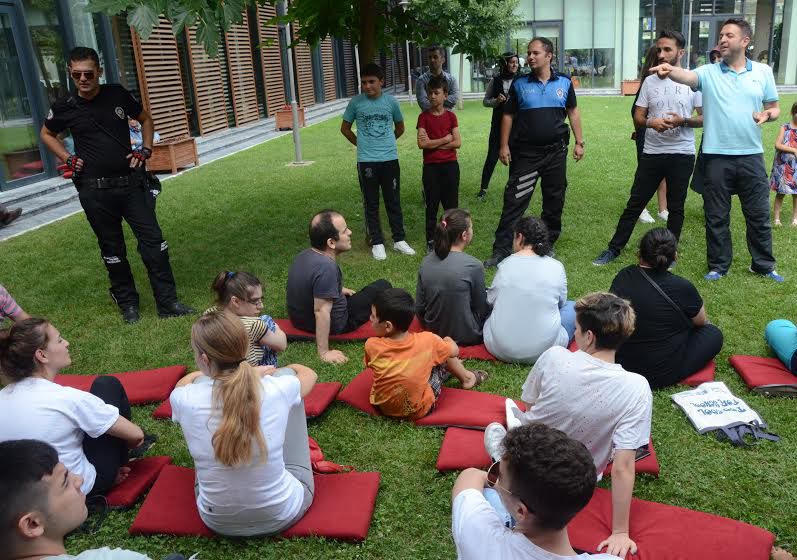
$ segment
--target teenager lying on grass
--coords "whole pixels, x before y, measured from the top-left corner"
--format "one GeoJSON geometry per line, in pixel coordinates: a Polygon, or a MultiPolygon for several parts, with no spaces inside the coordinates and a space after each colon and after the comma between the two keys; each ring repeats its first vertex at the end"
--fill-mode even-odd
{"type": "Polygon", "coordinates": [[[139,455],[155,440],[153,436],[145,436],[141,428],[131,422],[131,408],[123,386],[117,378],[103,375],[95,379],[88,392],[53,383],[56,375],[71,364],[69,344],[49,321],[38,317],[17,322],[9,329],[0,332],[0,373],[7,384],[0,392],[0,440],[33,439],[45,441],[55,448],[61,461],[69,471],[82,477],[82,492],[90,496],[105,494],[128,476],[129,449],[136,448],[139,455]]]}
{"type": "Polygon", "coordinates": [[[562,432],[539,423],[532,423],[511,429],[502,440],[500,455],[487,472],[472,468],[463,471],[457,479],[452,492],[452,527],[459,560],[503,559],[560,560],[564,558],[602,560],[619,560],[608,554],[578,554],[570,544],[566,526],[574,516],[590,502],[596,485],[596,469],[590,454],[583,444],[562,432]]]}
{"type": "Polygon", "coordinates": [[[457,356],[459,351],[457,344],[449,336],[443,339],[431,332],[407,333],[414,316],[414,302],[409,293],[402,289],[391,288],[378,293],[372,306],[371,325],[379,336],[370,338],[365,342],[365,364],[375,372],[369,401],[387,416],[416,420],[429,413],[440,395],[443,384],[452,374],[459,380],[465,390],[474,388],[488,378],[487,372],[467,370],[457,356]]]}
{"type": "Polygon", "coordinates": [[[256,369],[247,362],[249,339],[241,321],[222,310],[204,314],[192,327],[191,341],[199,371],[189,374],[180,381],[170,397],[174,420],[180,424],[196,469],[197,508],[204,523],[218,533],[230,536],[248,536],[276,534],[293,525],[303,516],[312,503],[314,491],[305,412],[302,400],[311,390],[317,379],[316,372],[297,363],[281,369],[265,366],[256,369]]]}
{"type": "MultiPolygon", "coordinates": [[[[129,550],[104,548],[87,550],[77,555],[68,555],[64,543],[64,536],[80,527],[87,517],[86,497],[81,489],[83,478],[65,467],[58,459],[58,452],[49,444],[35,440],[13,440],[0,443],[0,557],[17,560],[149,560],[147,556],[129,550]]],[[[185,560],[181,554],[169,555],[166,560],[185,560]]]]}
{"type": "MultiPolygon", "coordinates": [[[[592,455],[597,474],[602,472],[612,459],[612,534],[599,544],[599,549],[624,558],[628,551],[635,555],[637,548],[629,535],[629,516],[635,478],[635,451],[650,442],[652,407],[652,394],[646,378],[627,371],[614,361],[616,350],[633,333],[635,316],[629,302],[609,293],[592,293],[576,301],[576,322],[575,339],[581,351],[573,352],[555,345],[540,356],[522,387],[522,399],[528,411],[522,414],[518,409],[506,420],[509,427],[528,422],[539,422],[561,430],[571,437],[583,443],[592,455]]],[[[507,432],[502,424],[492,423],[485,430],[485,447],[495,461],[502,456],[501,445],[507,432]]]]}

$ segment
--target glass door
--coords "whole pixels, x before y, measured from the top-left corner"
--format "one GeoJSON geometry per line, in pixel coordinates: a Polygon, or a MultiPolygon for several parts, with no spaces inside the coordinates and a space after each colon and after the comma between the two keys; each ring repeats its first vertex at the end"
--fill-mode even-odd
{"type": "Polygon", "coordinates": [[[39,143],[37,122],[34,118],[30,92],[27,86],[17,46],[24,44],[21,40],[19,30],[14,24],[13,7],[0,4],[0,74],[3,78],[0,82],[0,190],[7,190],[43,178],[45,170],[42,154],[39,143]]]}

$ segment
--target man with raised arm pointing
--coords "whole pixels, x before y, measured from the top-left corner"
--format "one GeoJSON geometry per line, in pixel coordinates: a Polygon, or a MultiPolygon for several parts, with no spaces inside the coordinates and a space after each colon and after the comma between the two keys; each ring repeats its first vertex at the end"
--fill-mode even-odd
{"type": "Polygon", "coordinates": [[[732,243],[730,229],[731,195],[738,194],[746,222],[748,249],[752,258],[751,271],[779,282],[784,280],[775,270],[769,209],[769,190],[766,170],[764,164],[760,125],[778,119],[780,112],[773,74],[769,66],[749,60],[744,54],[752,36],[750,24],[742,19],[728,19],[721,27],[719,45],[722,61],[718,64],[704,65],[692,71],[665,63],[650,69],[662,79],[666,77],[702,92],[704,112],[703,150],[705,161],[705,180],[704,209],[706,229],[708,271],[705,280],[718,280],[728,273],[732,260],[732,243]]]}

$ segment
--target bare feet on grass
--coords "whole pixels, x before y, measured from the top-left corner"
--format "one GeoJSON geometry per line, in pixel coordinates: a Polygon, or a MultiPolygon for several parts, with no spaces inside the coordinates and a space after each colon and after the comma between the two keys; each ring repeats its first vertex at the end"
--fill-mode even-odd
{"type": "Polygon", "coordinates": [[[114,487],[127,479],[131,470],[128,466],[120,467],[115,478],[114,483],[114,487]]]}

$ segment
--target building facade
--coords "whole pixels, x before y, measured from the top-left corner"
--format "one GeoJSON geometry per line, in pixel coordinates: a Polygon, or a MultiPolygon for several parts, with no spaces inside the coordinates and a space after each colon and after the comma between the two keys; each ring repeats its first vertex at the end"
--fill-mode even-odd
{"type": "MultiPolygon", "coordinates": [[[[242,22],[223,34],[217,58],[209,58],[196,43],[194,29],[185,28],[175,37],[164,18],[145,42],[128,27],[123,16],[111,17],[86,11],[87,0],[0,0],[0,190],[7,190],[58,175],[58,163],[39,142],[39,131],[51,103],[70,89],[66,55],[73,46],[92,46],[100,53],[104,81],[119,82],[131,91],[154,117],[156,130],[164,142],[206,135],[267,119],[286,104],[289,66],[295,75],[295,96],[303,107],[357,94],[358,88],[356,48],[347,40],[328,38],[314,47],[298,42],[289,61],[286,56],[286,33],[266,22],[275,14],[273,6],[248,7],[242,22]]],[[[523,25],[510,33],[499,47],[525,55],[526,44],[534,36],[549,37],[554,44],[557,68],[572,75],[577,88],[617,91],[624,80],[636,80],[643,59],[659,28],[680,29],[690,42],[684,63],[702,64],[717,41],[720,23],[731,16],[744,16],[754,27],[751,56],[772,66],[779,84],[794,85],[797,71],[797,0],[527,0],[521,0],[518,10],[523,25]]],[[[424,50],[404,43],[380,51],[374,61],[385,67],[386,87],[401,91],[426,68],[424,50]]],[[[463,76],[464,92],[482,92],[493,72],[494,61],[470,62],[456,54],[448,60],[449,71],[463,76]]],[[[297,26],[286,28],[291,37],[296,37],[297,26]]]]}
{"type": "MultiPolygon", "coordinates": [[[[524,25],[510,33],[505,46],[525,59],[526,45],[533,36],[548,37],[554,43],[557,67],[573,76],[577,88],[602,89],[619,89],[623,80],[636,80],[648,48],[654,43],[658,31],[665,28],[681,31],[687,39],[687,51],[683,64],[692,67],[705,63],[711,50],[716,46],[721,23],[731,17],[742,17],[751,23],[754,33],[750,46],[750,56],[773,67],[777,83],[781,85],[795,85],[797,76],[797,2],[792,0],[656,0],[520,0],[518,15],[524,25]]],[[[483,91],[492,74],[492,61],[470,64],[464,60],[464,91],[483,91]]],[[[455,73],[459,71],[459,60],[456,56],[452,66],[455,73]]]]}

